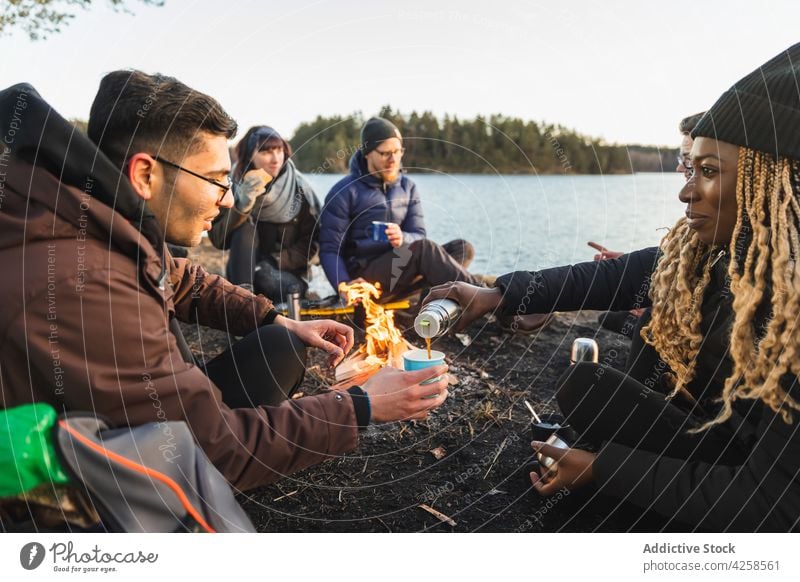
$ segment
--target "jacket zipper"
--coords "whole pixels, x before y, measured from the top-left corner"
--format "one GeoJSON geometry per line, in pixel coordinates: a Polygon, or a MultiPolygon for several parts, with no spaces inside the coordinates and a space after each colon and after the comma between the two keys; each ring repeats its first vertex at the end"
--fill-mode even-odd
{"type": "Polygon", "coordinates": [[[726,251],[722,249],[713,260],[710,265],[710,268],[713,268],[716,263],[725,255],[726,251]]]}
{"type": "Polygon", "coordinates": [[[386,182],[382,182],[382,189],[384,194],[386,206],[385,217],[384,222],[392,222],[390,219],[391,210],[391,206],[388,199],[387,186],[386,182]]]}

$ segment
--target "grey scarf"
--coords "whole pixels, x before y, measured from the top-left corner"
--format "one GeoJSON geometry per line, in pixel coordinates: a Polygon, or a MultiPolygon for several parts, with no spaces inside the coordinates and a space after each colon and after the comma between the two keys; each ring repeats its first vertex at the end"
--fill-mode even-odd
{"type": "Polygon", "coordinates": [[[304,196],[303,191],[309,187],[302,176],[297,170],[292,160],[287,160],[282,172],[269,185],[266,192],[257,199],[253,214],[254,218],[259,222],[282,223],[288,223],[297,216],[301,209],[304,196]]]}

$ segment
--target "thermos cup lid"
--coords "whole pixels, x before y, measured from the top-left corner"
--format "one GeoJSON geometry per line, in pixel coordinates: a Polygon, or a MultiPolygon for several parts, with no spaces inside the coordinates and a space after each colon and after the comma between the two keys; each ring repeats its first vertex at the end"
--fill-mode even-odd
{"type": "Polygon", "coordinates": [[[424,338],[435,337],[439,334],[440,328],[440,323],[439,318],[433,317],[430,313],[422,312],[415,318],[414,325],[414,329],[419,336],[424,338]]]}
{"type": "Polygon", "coordinates": [[[581,361],[598,362],[599,356],[599,350],[597,342],[590,338],[576,338],[572,344],[571,357],[571,361],[573,364],[581,361]]]}

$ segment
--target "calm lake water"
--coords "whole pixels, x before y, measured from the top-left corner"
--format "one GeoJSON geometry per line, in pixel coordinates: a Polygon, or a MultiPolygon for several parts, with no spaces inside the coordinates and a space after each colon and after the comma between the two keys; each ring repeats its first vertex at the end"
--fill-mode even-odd
{"type": "MultiPolygon", "coordinates": [[[[656,245],[669,227],[683,215],[684,207],[676,197],[684,182],[683,174],[672,172],[611,176],[506,176],[409,174],[419,187],[429,239],[442,243],[455,238],[467,239],[476,247],[476,256],[470,271],[497,275],[516,270],[527,270],[591,260],[595,251],[586,245],[587,240],[596,241],[613,250],[630,250],[656,245]]],[[[332,184],[341,178],[337,175],[306,175],[322,203],[332,184]]],[[[318,292],[327,293],[331,291],[320,270],[315,270],[314,287],[318,292]]]]}

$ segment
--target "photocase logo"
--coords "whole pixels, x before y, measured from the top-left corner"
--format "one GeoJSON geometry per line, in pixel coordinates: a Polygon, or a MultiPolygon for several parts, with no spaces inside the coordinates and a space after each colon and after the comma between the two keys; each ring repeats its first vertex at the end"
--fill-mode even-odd
{"type": "Polygon", "coordinates": [[[45,557],[45,549],[42,544],[35,542],[30,542],[23,546],[20,552],[20,562],[23,568],[27,570],[33,570],[40,566],[45,557]]]}
{"type": "Polygon", "coordinates": [[[408,245],[403,245],[393,249],[393,257],[391,263],[391,277],[389,291],[392,291],[402,275],[405,267],[408,265],[413,254],[408,245]]]}

